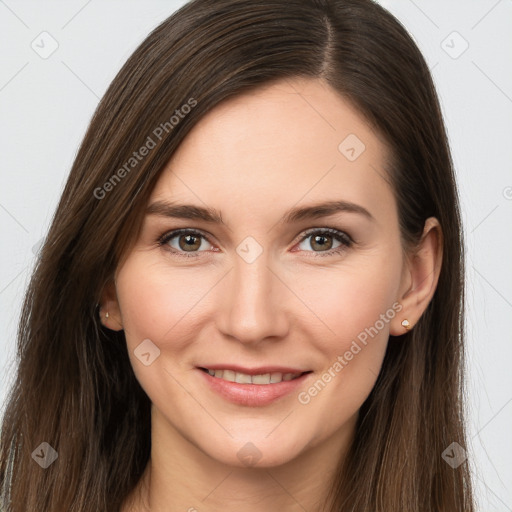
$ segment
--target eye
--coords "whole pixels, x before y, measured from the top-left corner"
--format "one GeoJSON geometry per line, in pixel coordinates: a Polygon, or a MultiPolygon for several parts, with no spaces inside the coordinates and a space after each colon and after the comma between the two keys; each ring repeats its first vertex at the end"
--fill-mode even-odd
{"type": "Polygon", "coordinates": [[[204,246],[203,241],[208,239],[199,231],[187,229],[179,229],[163,235],[158,241],[160,246],[167,246],[166,248],[179,256],[188,257],[198,257],[193,253],[202,252],[199,249],[204,246]]]}
{"type": "MultiPolygon", "coordinates": [[[[166,233],[159,238],[158,244],[174,254],[181,257],[198,257],[200,252],[204,252],[205,248],[204,240],[206,244],[212,245],[206,236],[200,231],[188,229],[180,229],[166,233]]],[[[301,244],[311,237],[309,245],[311,248],[320,250],[309,251],[306,249],[299,249],[308,252],[316,252],[318,256],[326,256],[341,253],[353,245],[353,241],[350,236],[343,232],[332,228],[314,228],[307,231],[298,244],[301,244]],[[338,242],[338,246],[333,248],[333,241],[338,242]]]]}
{"type": "Polygon", "coordinates": [[[341,253],[352,246],[354,243],[350,236],[343,232],[335,229],[329,228],[320,229],[315,228],[311,230],[308,230],[300,242],[301,244],[310,237],[311,239],[309,246],[314,249],[317,248],[320,250],[308,251],[305,252],[311,252],[324,253],[318,256],[326,256],[341,253]],[[333,239],[341,245],[333,248],[333,239]]]}

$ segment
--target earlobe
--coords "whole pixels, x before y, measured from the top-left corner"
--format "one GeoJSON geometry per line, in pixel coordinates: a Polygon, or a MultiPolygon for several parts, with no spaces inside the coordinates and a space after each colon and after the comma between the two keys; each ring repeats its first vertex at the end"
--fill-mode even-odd
{"type": "Polygon", "coordinates": [[[417,248],[409,257],[404,270],[401,286],[402,291],[397,300],[403,306],[400,314],[390,323],[390,334],[394,336],[400,336],[413,328],[428,306],[436,290],[442,263],[442,254],[443,236],[441,227],[437,218],[431,217],[426,220],[423,233],[417,248]]]}
{"type": "Polygon", "coordinates": [[[104,288],[101,297],[99,312],[100,320],[103,325],[111,330],[118,331],[123,329],[123,324],[115,287],[115,283],[111,280],[104,288]]]}

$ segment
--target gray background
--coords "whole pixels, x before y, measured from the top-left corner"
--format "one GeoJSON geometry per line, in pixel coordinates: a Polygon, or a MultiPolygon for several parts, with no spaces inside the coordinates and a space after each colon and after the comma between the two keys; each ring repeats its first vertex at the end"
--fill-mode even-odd
{"type": "MultiPolygon", "coordinates": [[[[380,0],[382,4],[401,20],[422,50],[432,70],[441,99],[460,187],[467,248],[467,308],[469,444],[466,449],[473,462],[481,511],[512,511],[512,370],[512,338],[509,327],[512,316],[512,112],[512,0],[451,1],[435,0],[380,0]]],[[[108,1],[102,0],[32,1],[0,0],[0,141],[1,146],[0,235],[0,399],[2,404],[14,375],[15,335],[21,304],[40,241],[44,237],[78,147],[96,105],[121,66],[148,32],[185,2],[179,1],[108,1]],[[39,55],[53,44],[59,44],[55,52],[46,58],[39,55]]]]}

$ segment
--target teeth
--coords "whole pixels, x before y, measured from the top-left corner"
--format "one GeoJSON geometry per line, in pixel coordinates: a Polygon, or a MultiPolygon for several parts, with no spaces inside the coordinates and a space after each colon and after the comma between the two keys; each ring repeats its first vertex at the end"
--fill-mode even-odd
{"type": "Polygon", "coordinates": [[[224,370],[221,378],[231,382],[235,382],[236,378],[236,374],[234,371],[228,370],[224,370]]]}
{"type": "Polygon", "coordinates": [[[274,372],[270,374],[270,382],[272,383],[276,383],[280,382],[283,378],[283,376],[281,373],[275,372],[274,374],[274,372]]]}
{"type": "Polygon", "coordinates": [[[255,384],[269,384],[271,380],[270,375],[271,374],[263,374],[261,375],[253,375],[252,378],[252,383],[255,384]]]}
{"type": "Polygon", "coordinates": [[[274,372],[265,374],[255,375],[250,375],[232,371],[233,370],[208,370],[206,371],[212,376],[232,382],[247,384],[256,384],[263,385],[292,380],[300,376],[300,374],[274,372]]]}
{"type": "Polygon", "coordinates": [[[249,375],[244,374],[240,373],[235,373],[235,382],[245,384],[251,384],[252,382],[252,377],[249,375]]]}

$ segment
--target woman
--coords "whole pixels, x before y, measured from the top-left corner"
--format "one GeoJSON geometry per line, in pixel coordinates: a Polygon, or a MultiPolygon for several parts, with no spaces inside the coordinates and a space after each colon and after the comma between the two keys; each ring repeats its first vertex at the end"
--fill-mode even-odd
{"type": "Polygon", "coordinates": [[[0,460],[5,510],[86,511],[235,510],[387,511],[473,511],[470,475],[460,451],[465,445],[463,409],[463,245],[457,193],[447,139],[435,89],[426,63],[410,36],[394,17],[370,0],[195,0],[185,5],[154,30],[127,61],[100,102],[76,158],[26,296],[19,329],[19,368],[2,424],[0,460]]]}

